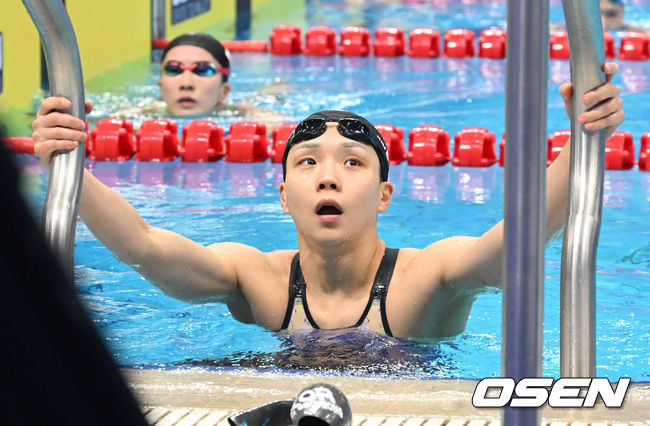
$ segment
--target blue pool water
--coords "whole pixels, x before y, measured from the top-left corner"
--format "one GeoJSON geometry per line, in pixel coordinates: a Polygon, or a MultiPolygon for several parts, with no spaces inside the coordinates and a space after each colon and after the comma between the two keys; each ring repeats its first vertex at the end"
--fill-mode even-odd
{"type": "MultiPolygon", "coordinates": [[[[326,333],[289,338],[234,321],[222,304],[190,305],[168,297],[110,254],[80,221],[78,228],[75,255],[76,286],[120,365],[173,367],[178,365],[247,366],[266,368],[333,370],[354,374],[476,378],[501,375],[501,293],[484,294],[475,302],[466,331],[457,337],[441,341],[387,339],[374,335],[326,333]]],[[[437,124],[452,135],[468,126],[485,126],[499,138],[504,129],[504,61],[476,59],[354,58],[233,54],[232,103],[244,103],[284,114],[287,121],[300,120],[314,110],[336,108],[360,113],[375,123],[389,123],[408,130],[422,124],[437,124]]],[[[298,248],[292,219],[281,212],[277,188],[282,178],[280,166],[272,164],[192,163],[129,163],[88,163],[94,174],[132,203],[150,224],[175,231],[203,244],[225,241],[247,243],[266,251],[298,248]]],[[[603,217],[597,263],[597,375],[640,381],[650,381],[650,229],[647,219],[650,208],[650,172],[630,171],[606,171],[603,217]]],[[[503,168],[410,167],[404,164],[391,167],[390,180],[396,185],[392,207],[379,218],[379,233],[389,246],[421,248],[437,240],[457,234],[479,236],[503,217],[503,168]]],[[[453,27],[472,28],[476,33],[491,25],[505,26],[505,2],[451,1],[410,2],[372,2],[372,7],[350,6],[338,0],[306,5],[305,15],[309,25],[324,24],[339,29],[342,25],[359,24],[372,29],[378,26],[435,26],[440,32],[453,27]]],[[[620,62],[621,71],[614,81],[622,88],[627,118],[621,129],[633,133],[638,152],[640,134],[650,131],[648,104],[650,62],[620,62]]],[[[544,311],[544,375],[559,377],[559,288],[561,240],[547,245],[544,311]]],[[[145,105],[156,98],[156,64],[142,86],[112,93],[88,93],[96,106],[94,117],[109,116],[129,105],[145,105]]],[[[556,88],[569,78],[569,61],[549,61],[548,132],[570,126],[556,88]]],[[[37,214],[46,189],[46,174],[34,159],[18,157],[25,174],[25,188],[37,214]]],[[[649,20],[641,12],[648,1],[629,2],[628,12],[639,24],[649,20]]],[[[227,115],[210,117],[225,128],[242,117],[227,115]]],[[[551,2],[551,21],[563,20],[559,2],[551,2]]],[[[136,125],[149,116],[133,116],[136,125]]],[[[253,38],[265,38],[268,34],[253,34],[253,38]]]]}

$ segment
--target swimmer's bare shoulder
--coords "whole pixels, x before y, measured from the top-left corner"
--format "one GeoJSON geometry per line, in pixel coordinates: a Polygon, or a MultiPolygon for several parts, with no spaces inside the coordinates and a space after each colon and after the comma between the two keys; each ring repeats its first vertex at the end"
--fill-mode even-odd
{"type": "Polygon", "coordinates": [[[489,231],[481,237],[451,237],[436,242],[422,249],[405,248],[400,250],[386,302],[386,311],[393,335],[400,337],[440,338],[456,335],[464,331],[472,304],[479,293],[499,284],[500,265],[487,265],[495,250],[500,250],[500,244],[490,245],[491,232],[499,232],[501,226],[497,225],[494,231],[489,231]]]}
{"type": "Polygon", "coordinates": [[[238,105],[222,104],[216,108],[217,113],[224,111],[234,112],[238,116],[243,117],[247,119],[259,121],[263,123],[267,126],[269,131],[278,125],[286,122],[291,118],[287,115],[270,110],[257,107],[245,104],[238,105]]]}
{"type": "Polygon", "coordinates": [[[236,275],[238,290],[223,300],[216,294],[217,301],[225,302],[235,319],[245,323],[253,323],[274,330],[280,329],[288,301],[288,291],[291,262],[297,251],[293,250],[281,250],[266,252],[245,244],[228,242],[213,244],[208,247],[217,257],[220,261],[232,265],[236,275]]]}
{"type": "Polygon", "coordinates": [[[161,101],[157,101],[153,103],[144,107],[133,107],[122,109],[112,114],[113,116],[118,117],[125,117],[127,118],[136,116],[140,116],[144,114],[159,113],[166,110],[166,106],[165,102],[161,101]]]}
{"type": "Polygon", "coordinates": [[[640,32],[644,33],[649,36],[650,36],[650,28],[638,26],[638,25],[629,24],[625,23],[623,28],[621,29],[630,32],[640,32]]]}
{"type": "MultiPolygon", "coordinates": [[[[249,105],[244,105],[220,104],[214,109],[217,115],[221,113],[228,115],[232,115],[244,119],[255,120],[264,123],[270,130],[280,124],[287,122],[290,117],[284,114],[278,113],[274,111],[260,108],[249,105]]],[[[145,107],[133,107],[121,110],[111,115],[118,117],[123,117],[125,118],[136,117],[149,114],[164,114],[167,110],[167,104],[163,101],[157,101],[145,107]]]]}

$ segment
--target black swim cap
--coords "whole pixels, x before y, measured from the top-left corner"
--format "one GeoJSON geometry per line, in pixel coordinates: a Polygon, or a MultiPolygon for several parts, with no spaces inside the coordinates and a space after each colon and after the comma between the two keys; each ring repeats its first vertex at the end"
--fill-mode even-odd
{"type": "MultiPolygon", "coordinates": [[[[187,33],[179,36],[173,39],[165,48],[163,52],[161,61],[163,61],[169,50],[176,46],[189,45],[200,47],[210,53],[219,63],[224,68],[230,68],[230,54],[218,40],[208,34],[202,33],[187,33]]],[[[229,75],[222,74],[223,83],[227,81],[229,75]]]]}
{"type": "Polygon", "coordinates": [[[373,147],[378,157],[380,165],[380,177],[382,181],[388,181],[389,160],[387,147],[379,131],[366,119],[356,114],[347,111],[337,110],[325,110],[314,113],[298,124],[296,128],[289,137],[285,147],[282,162],[283,172],[283,176],[286,180],[286,163],[289,151],[292,146],[298,143],[315,138],[323,134],[326,129],[326,123],[331,122],[338,122],[337,131],[343,136],[371,146],[373,147]]]}

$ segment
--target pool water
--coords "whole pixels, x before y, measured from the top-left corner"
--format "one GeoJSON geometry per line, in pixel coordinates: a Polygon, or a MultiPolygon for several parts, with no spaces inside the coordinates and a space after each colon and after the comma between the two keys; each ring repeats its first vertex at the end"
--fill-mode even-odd
{"type": "MultiPolygon", "coordinates": [[[[361,333],[320,332],[298,336],[287,336],[236,322],[221,304],[190,305],[168,297],[112,256],[80,221],[77,231],[75,270],[77,288],[120,365],[141,367],[234,366],[397,376],[478,378],[501,375],[501,293],[486,293],[476,300],[464,334],[439,341],[393,339],[361,333]]],[[[233,54],[231,103],[257,106],[283,114],[287,121],[297,121],[318,109],[349,109],[377,123],[389,123],[407,130],[422,124],[438,124],[452,136],[466,126],[483,126],[500,137],[504,129],[505,61],[477,59],[353,58],[233,54]]],[[[228,240],[253,245],[264,251],[298,248],[293,220],[281,211],[277,187],[283,178],[279,164],[190,163],[145,163],[130,161],[122,163],[88,162],[93,173],[129,201],[150,224],[176,231],[204,245],[228,240]]],[[[597,263],[597,375],[615,378],[626,376],[636,381],[650,381],[650,230],[647,219],[650,208],[650,172],[631,171],[606,171],[604,205],[597,263]]],[[[404,164],[391,167],[389,179],[396,185],[392,206],[379,218],[379,233],[389,246],[422,248],[437,240],[457,234],[479,236],[503,217],[503,168],[412,167],[404,164]]],[[[370,2],[371,6],[353,6],[341,1],[306,2],[305,17],[309,25],[326,24],[338,29],[352,23],[373,29],[379,26],[434,26],[441,32],[456,26],[478,31],[491,25],[505,26],[505,1],[370,2]]],[[[546,252],[543,373],[547,376],[559,377],[559,319],[561,239],[550,243],[546,252]]],[[[627,119],[620,129],[633,133],[638,154],[640,134],[650,131],[647,100],[650,62],[619,62],[621,70],[614,80],[622,89],[627,119]]],[[[145,85],[109,93],[88,93],[88,98],[96,104],[92,119],[110,116],[128,106],[146,105],[157,98],[155,63],[145,85]]],[[[569,61],[549,61],[548,132],[570,127],[557,87],[570,78],[569,61]]],[[[25,173],[25,188],[38,215],[46,187],[46,173],[33,158],[17,156],[25,173]]],[[[649,1],[628,2],[627,11],[637,24],[648,22],[650,15],[641,13],[649,1]]],[[[209,117],[224,127],[245,117],[222,113],[209,117]]],[[[563,20],[560,2],[551,2],[551,21],[563,20]]],[[[149,116],[130,115],[136,126],[149,116]]],[[[180,127],[190,120],[176,120],[180,127]]]]}

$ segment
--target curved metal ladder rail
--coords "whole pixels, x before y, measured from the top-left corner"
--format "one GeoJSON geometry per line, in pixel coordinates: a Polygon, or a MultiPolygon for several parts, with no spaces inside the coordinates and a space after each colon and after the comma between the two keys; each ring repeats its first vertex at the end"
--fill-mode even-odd
{"type": "MultiPolygon", "coordinates": [[[[83,79],[77,41],[67,11],[60,0],[22,0],[39,33],[44,52],[48,70],[51,94],[65,97],[71,100],[72,106],[66,112],[85,120],[83,79]]],[[[61,262],[64,272],[73,279],[75,229],[82,184],[86,143],[80,142],[77,148],[71,151],[58,151],[54,153],[51,164],[47,191],[43,210],[42,223],[47,240],[61,262]]]]}
{"type": "MultiPolygon", "coordinates": [[[[566,377],[595,377],[595,261],[601,221],[604,176],[605,130],[588,131],[574,119],[571,125],[571,158],[569,200],[569,213],[564,235],[561,266],[561,376],[566,377]]],[[[605,76],[601,68],[605,61],[603,35],[599,6],[597,0],[562,0],[569,39],[571,78],[573,83],[572,118],[589,109],[580,100],[585,93],[605,83],[605,76]]]]}

